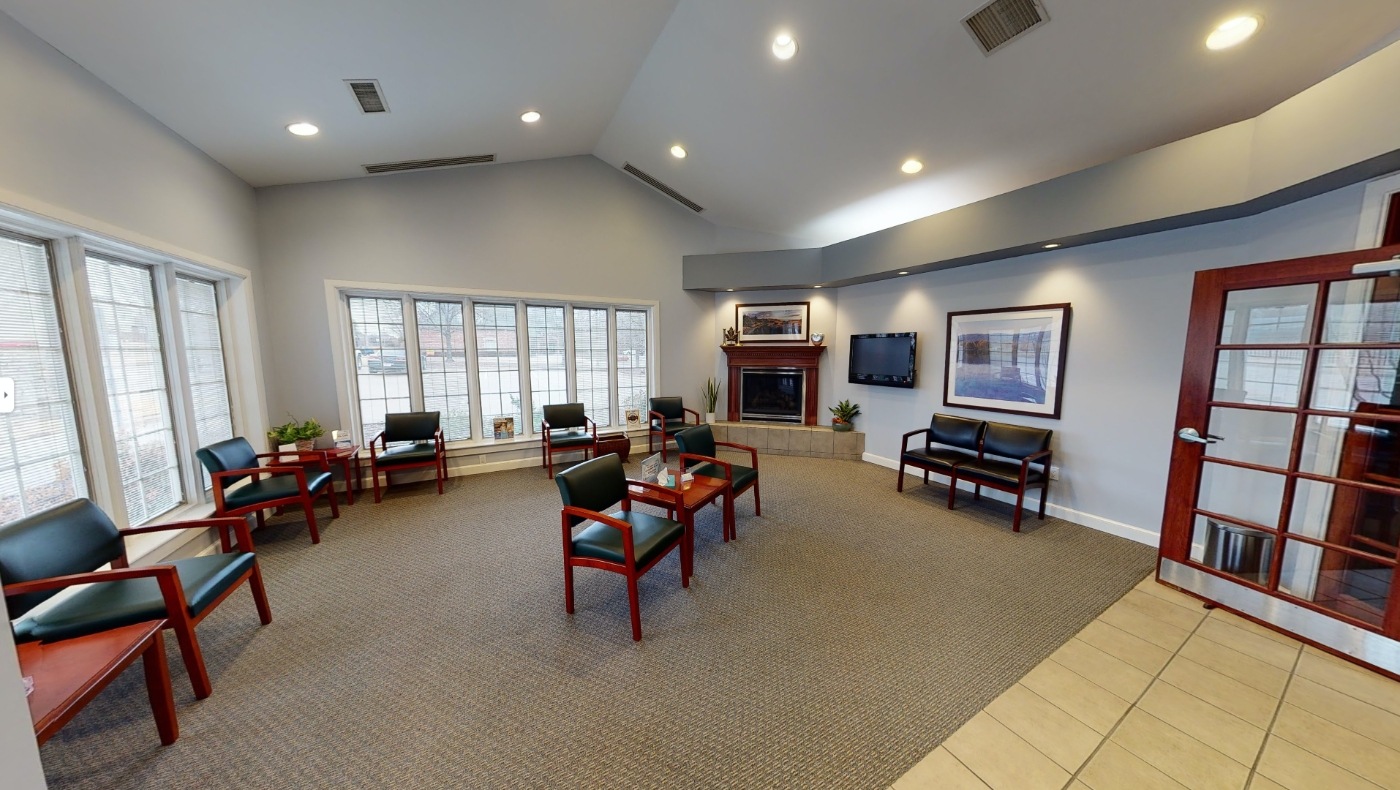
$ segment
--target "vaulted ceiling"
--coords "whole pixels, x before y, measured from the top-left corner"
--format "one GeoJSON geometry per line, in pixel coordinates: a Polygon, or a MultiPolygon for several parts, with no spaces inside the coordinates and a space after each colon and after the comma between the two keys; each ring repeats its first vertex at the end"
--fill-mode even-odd
{"type": "Polygon", "coordinates": [[[441,0],[241,0],[235,3],[192,3],[185,0],[0,0],[1,9],[255,187],[365,176],[365,163],[489,154],[505,162],[591,153],[618,168],[629,162],[705,208],[701,216],[715,223],[815,245],[839,241],[1006,192],[1256,115],[1400,36],[1400,4],[1392,0],[1170,0],[1042,0],[1050,21],[986,56],[961,22],[986,0],[514,0],[508,3],[441,0]],[[1210,28],[1236,13],[1255,13],[1264,20],[1258,35],[1239,47],[1214,53],[1203,45],[1210,28]],[[378,79],[390,112],[363,115],[344,80],[378,79]],[[774,36],[785,31],[798,40],[797,56],[784,62],[769,51],[774,36]],[[314,138],[293,137],[285,125],[305,119],[322,128],[314,138]],[[899,165],[911,156],[925,163],[922,172],[906,176],[899,165]],[[543,114],[535,125],[520,122],[523,111],[543,114]],[[678,143],[689,151],[683,160],[668,153],[678,143]]]}

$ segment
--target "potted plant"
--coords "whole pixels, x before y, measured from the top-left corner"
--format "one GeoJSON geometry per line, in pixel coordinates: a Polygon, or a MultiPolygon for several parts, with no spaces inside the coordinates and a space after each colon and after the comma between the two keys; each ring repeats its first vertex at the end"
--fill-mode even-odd
{"type": "Polygon", "coordinates": [[[842,400],[835,406],[829,407],[829,411],[833,414],[832,423],[833,430],[841,432],[853,431],[853,419],[861,413],[859,404],[853,404],[848,400],[842,400]]]}
{"type": "Polygon", "coordinates": [[[716,416],[715,412],[720,390],[718,383],[715,378],[709,378],[704,386],[702,390],[702,399],[705,405],[705,422],[711,424],[716,421],[716,416]]]}
{"type": "Polygon", "coordinates": [[[298,451],[309,451],[314,449],[315,440],[326,433],[323,427],[314,417],[303,422],[298,422],[294,416],[288,423],[274,427],[268,431],[267,435],[275,450],[279,447],[286,444],[295,444],[298,451]]]}

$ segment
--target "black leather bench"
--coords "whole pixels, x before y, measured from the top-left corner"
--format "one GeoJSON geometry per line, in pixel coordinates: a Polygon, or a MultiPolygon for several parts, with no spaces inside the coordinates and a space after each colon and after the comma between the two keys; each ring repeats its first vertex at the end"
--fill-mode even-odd
{"type": "Polygon", "coordinates": [[[958,480],[966,480],[974,485],[974,498],[979,500],[982,486],[1016,494],[1012,531],[1019,532],[1025,493],[1031,489],[1041,489],[1038,518],[1044,518],[1048,494],[1052,430],[977,420],[935,413],[929,428],[904,433],[901,451],[897,490],[902,492],[905,467],[912,466],[923,470],[926,484],[931,472],[949,476],[948,508],[954,510],[958,480]],[[908,449],[909,439],[920,434],[925,434],[924,448],[908,449]]]}

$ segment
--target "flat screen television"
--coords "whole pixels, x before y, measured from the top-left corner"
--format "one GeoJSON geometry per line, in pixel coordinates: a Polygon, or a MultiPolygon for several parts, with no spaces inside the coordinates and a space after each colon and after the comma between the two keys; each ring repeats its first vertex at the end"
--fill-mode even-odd
{"type": "Polygon", "coordinates": [[[888,387],[911,388],[915,387],[916,361],[916,332],[900,333],[881,333],[852,335],[850,345],[849,382],[888,387]]]}

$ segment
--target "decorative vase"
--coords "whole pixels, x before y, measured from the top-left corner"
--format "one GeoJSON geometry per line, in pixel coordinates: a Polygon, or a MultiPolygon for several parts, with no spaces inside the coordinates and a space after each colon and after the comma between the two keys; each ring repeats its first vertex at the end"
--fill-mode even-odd
{"type": "Polygon", "coordinates": [[[704,416],[704,420],[706,424],[712,424],[716,422],[716,413],[711,411],[712,412],[706,412],[704,416]]]}
{"type": "Polygon", "coordinates": [[[815,346],[821,346],[824,342],[825,337],[824,333],[815,332],[810,334],[810,342],[815,346]]]}
{"type": "Polygon", "coordinates": [[[853,430],[853,423],[841,421],[833,418],[831,426],[834,431],[839,432],[849,432],[853,430]]]}
{"type": "Polygon", "coordinates": [[[316,439],[302,439],[295,442],[297,450],[300,452],[309,452],[314,450],[316,439]]]}

